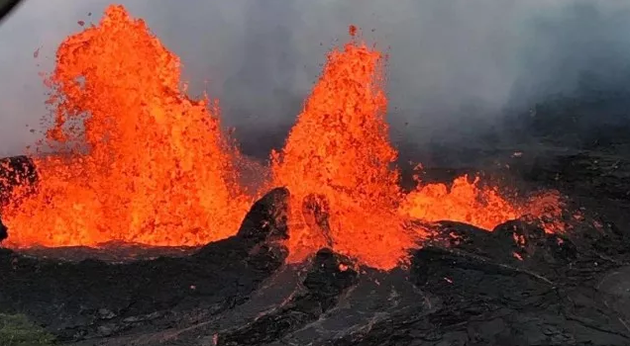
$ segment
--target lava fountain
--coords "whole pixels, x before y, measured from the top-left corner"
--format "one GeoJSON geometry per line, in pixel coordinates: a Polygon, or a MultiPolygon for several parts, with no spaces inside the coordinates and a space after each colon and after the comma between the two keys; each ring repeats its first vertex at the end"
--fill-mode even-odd
{"type": "Polygon", "coordinates": [[[555,191],[541,191],[522,201],[513,197],[511,201],[504,197],[496,186],[482,186],[479,177],[471,178],[465,175],[455,179],[450,186],[442,183],[423,184],[419,180],[417,187],[405,196],[399,208],[400,213],[414,219],[422,220],[426,222],[433,222],[449,220],[465,223],[487,230],[492,230],[498,225],[510,220],[522,218],[539,223],[547,233],[564,232],[566,226],[561,220],[563,209],[563,202],[559,193],[555,191]]]}
{"type": "Polygon", "coordinates": [[[402,195],[398,184],[399,176],[393,165],[398,153],[391,145],[388,138],[388,127],[384,117],[386,111],[387,101],[382,85],[382,55],[377,51],[357,42],[350,42],[341,50],[334,50],[330,53],[322,75],[311,94],[289,135],[283,150],[273,155],[274,184],[287,186],[292,193],[290,223],[292,232],[290,241],[291,259],[300,261],[304,256],[325,245],[332,245],[336,251],[352,256],[369,265],[381,268],[391,268],[405,255],[405,251],[415,245],[414,235],[405,229],[402,218],[395,211],[402,195]],[[326,202],[329,218],[326,229],[314,233],[306,221],[302,211],[303,200],[314,193],[326,202]],[[329,233],[332,244],[327,244],[325,233],[329,233]]]}
{"type": "MultiPolygon", "coordinates": [[[[288,243],[291,253],[289,260],[299,261],[323,246],[328,246],[373,267],[387,269],[395,266],[430,233],[429,229],[411,225],[410,220],[415,219],[430,223],[445,220],[465,222],[489,230],[506,221],[526,216],[538,220],[547,215],[554,221],[561,215],[560,199],[551,194],[545,194],[517,205],[502,197],[496,187],[481,187],[478,179],[470,181],[467,176],[456,178],[450,188],[444,184],[420,184],[412,193],[404,194],[399,186],[399,172],[393,165],[398,155],[388,139],[388,128],[385,118],[387,99],[383,89],[383,55],[376,50],[353,40],[340,50],[334,50],[330,53],[322,75],[317,83],[290,133],[283,150],[272,154],[274,184],[287,186],[292,193],[290,220],[291,238],[288,243]],[[313,223],[312,209],[327,216],[322,220],[313,223]]],[[[560,225],[547,220],[544,225],[549,230],[560,225]]],[[[357,28],[350,26],[350,32],[353,37],[357,28]]]]}
{"type": "Polygon", "coordinates": [[[206,99],[192,100],[184,95],[180,87],[180,60],[153,36],[143,21],[131,18],[121,6],[110,6],[99,24],[67,38],[58,48],[56,69],[48,81],[54,92],[49,102],[56,108],[55,121],[48,133],[49,144],[67,150],[64,154],[35,159],[40,179],[39,193],[17,205],[8,205],[3,212],[3,219],[11,231],[10,243],[17,247],[37,245],[51,246],[84,245],[92,246],[112,240],[157,245],[198,245],[227,237],[235,233],[250,203],[238,186],[233,161],[234,150],[220,129],[218,105],[206,99]]]}

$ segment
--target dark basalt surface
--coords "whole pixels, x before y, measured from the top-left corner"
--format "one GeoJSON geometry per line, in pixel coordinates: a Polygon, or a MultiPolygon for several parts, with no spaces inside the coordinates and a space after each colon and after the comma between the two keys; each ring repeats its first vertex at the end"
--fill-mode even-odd
{"type": "Polygon", "coordinates": [[[15,313],[25,313],[37,323],[44,325],[62,341],[68,341],[113,335],[149,324],[156,328],[166,328],[176,323],[186,323],[186,316],[194,321],[205,316],[218,313],[242,303],[262,282],[281,266],[286,255],[286,250],[278,241],[286,238],[286,198],[289,192],[284,189],[276,189],[255,204],[250,211],[237,235],[231,238],[207,245],[191,256],[180,258],[170,258],[164,257],[153,260],[116,264],[95,260],[85,260],[77,263],[41,259],[20,255],[8,250],[0,250],[0,312],[15,313]]]}
{"type": "Polygon", "coordinates": [[[5,239],[8,237],[7,227],[3,224],[1,218],[0,221],[0,243],[5,239]]]}
{"type": "MultiPolygon", "coordinates": [[[[564,235],[548,235],[537,225],[521,220],[509,221],[490,232],[460,223],[444,222],[436,227],[436,235],[421,249],[411,252],[409,265],[385,272],[356,265],[353,260],[328,249],[322,249],[304,264],[285,264],[286,250],[282,244],[288,233],[286,219],[288,190],[279,188],[272,191],[253,206],[236,236],[196,249],[177,249],[164,258],[117,261],[121,258],[87,249],[36,249],[24,254],[0,249],[0,313],[23,313],[55,335],[61,345],[373,345],[630,345],[630,245],[625,228],[629,225],[608,206],[629,207],[622,199],[603,198],[577,189],[570,198],[584,206],[579,220],[569,219],[573,228],[564,235]],[[91,256],[109,260],[84,259],[91,256]]],[[[326,203],[313,196],[304,206],[312,228],[326,232],[326,203]]],[[[529,169],[543,172],[556,166],[538,166],[529,169]]],[[[143,257],[154,257],[152,250],[143,250],[143,257]]],[[[132,248],[135,253],[142,250],[126,245],[117,252],[132,248]]],[[[616,181],[622,188],[630,187],[630,183],[616,181]]]]}

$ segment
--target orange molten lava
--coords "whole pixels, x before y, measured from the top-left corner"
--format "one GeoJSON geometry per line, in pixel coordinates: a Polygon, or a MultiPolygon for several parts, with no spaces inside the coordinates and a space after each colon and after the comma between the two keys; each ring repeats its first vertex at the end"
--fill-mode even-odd
{"type": "Polygon", "coordinates": [[[388,141],[388,128],[384,118],[387,101],[383,91],[380,71],[382,58],[380,53],[361,44],[348,43],[342,51],[335,50],[330,54],[322,76],[313,91],[288,138],[284,150],[273,158],[274,184],[287,186],[292,193],[291,232],[291,259],[300,260],[306,255],[326,244],[325,239],[320,233],[329,233],[335,250],[355,257],[364,263],[377,267],[388,268],[395,266],[406,250],[415,245],[414,237],[407,233],[402,225],[403,220],[396,212],[401,193],[398,184],[398,172],[391,167],[398,154],[388,141]],[[329,204],[329,230],[315,231],[305,223],[302,210],[303,199],[311,194],[321,195],[329,204]]]}
{"type": "MultiPolygon", "coordinates": [[[[218,105],[205,100],[190,100],[180,89],[180,61],[151,34],[143,21],[130,18],[121,6],[110,6],[100,24],[66,39],[58,50],[56,68],[49,82],[54,91],[50,103],[57,108],[55,121],[47,136],[58,155],[35,159],[39,178],[39,190],[34,194],[22,194],[2,210],[3,220],[10,229],[9,245],[15,247],[81,245],[95,246],[108,241],[136,242],[151,245],[199,245],[234,235],[251,202],[238,182],[235,164],[238,154],[220,128],[218,105]]],[[[289,238],[290,261],[302,260],[325,245],[371,266],[383,269],[394,268],[429,232],[425,229],[410,226],[415,218],[428,222],[447,220],[466,222],[490,230],[500,223],[521,217],[540,219],[548,232],[562,231],[562,224],[558,221],[562,209],[557,195],[547,193],[522,203],[511,203],[494,188],[485,187],[464,177],[457,178],[451,187],[441,184],[420,185],[406,196],[399,187],[399,171],[393,166],[398,153],[390,144],[385,116],[387,100],[382,88],[382,54],[352,39],[342,50],[332,50],[322,75],[292,130],[282,151],[272,154],[272,186],[288,186],[291,193],[289,238]]],[[[350,34],[354,37],[358,29],[351,25],[350,34]]]]}
{"type": "Polygon", "coordinates": [[[467,223],[486,230],[492,230],[498,225],[510,220],[521,218],[529,218],[542,223],[546,232],[551,233],[564,231],[564,226],[559,220],[562,215],[562,203],[560,197],[557,193],[550,191],[534,196],[523,202],[517,203],[509,201],[501,195],[496,187],[481,186],[479,176],[471,182],[466,174],[455,179],[450,188],[441,183],[423,185],[419,184],[417,188],[406,196],[400,207],[400,212],[409,217],[430,222],[443,221],[447,220],[467,223]]]}
{"type": "Polygon", "coordinates": [[[497,225],[509,220],[517,219],[521,214],[517,208],[503,198],[495,188],[482,188],[478,185],[479,177],[470,183],[467,176],[462,176],[454,180],[450,189],[444,184],[439,183],[423,185],[419,185],[417,189],[408,194],[401,206],[400,211],[410,217],[430,222],[442,221],[447,220],[467,223],[485,229],[491,230],[497,225]]]}
{"type": "MultiPolygon", "coordinates": [[[[291,238],[289,242],[291,253],[289,260],[299,261],[323,246],[331,246],[337,251],[353,257],[364,263],[377,268],[388,269],[393,267],[428,234],[428,230],[408,227],[408,221],[416,219],[428,222],[447,220],[464,222],[489,230],[504,222],[527,215],[537,219],[547,215],[557,219],[561,210],[558,199],[534,199],[518,207],[502,197],[496,188],[480,187],[478,178],[470,183],[467,176],[457,178],[450,189],[444,184],[422,185],[404,197],[398,185],[398,171],[391,167],[398,153],[389,143],[384,117],[387,101],[381,86],[381,69],[382,57],[379,52],[351,41],[342,51],[335,50],[330,54],[323,73],[291,132],[282,152],[272,154],[274,184],[287,186],[292,193],[290,221],[291,238]],[[324,222],[313,221],[312,209],[323,210],[328,217],[324,222]]],[[[350,26],[350,36],[356,35],[356,27],[350,26]]],[[[545,223],[549,231],[556,226],[545,223]]]]}
{"type": "Polygon", "coordinates": [[[10,242],[15,246],[32,246],[93,245],[112,240],[158,245],[197,245],[224,238],[235,233],[250,203],[240,191],[232,165],[232,149],[220,130],[217,106],[205,100],[190,100],[180,90],[180,61],[152,35],[143,21],[130,18],[121,6],[110,6],[99,25],[67,38],[57,50],[57,66],[50,80],[55,92],[51,101],[57,108],[55,124],[48,134],[50,139],[70,150],[68,155],[40,159],[35,162],[41,179],[39,193],[17,206],[9,206],[3,213],[3,219],[11,230],[10,242]]]}

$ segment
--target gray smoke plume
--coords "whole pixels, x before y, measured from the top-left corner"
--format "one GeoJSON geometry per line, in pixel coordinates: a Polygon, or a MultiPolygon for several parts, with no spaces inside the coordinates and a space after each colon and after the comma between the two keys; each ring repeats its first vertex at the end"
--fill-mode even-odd
{"type": "MultiPolygon", "coordinates": [[[[225,125],[236,127],[236,135],[246,152],[265,157],[272,147],[279,147],[319,74],[327,52],[332,46],[342,44],[348,37],[348,25],[357,24],[367,42],[374,43],[389,55],[388,68],[389,119],[394,140],[419,146],[440,138],[457,139],[462,132],[473,131],[498,122],[507,107],[526,107],[547,95],[560,92],[571,93],[585,76],[623,87],[630,56],[630,3],[622,1],[480,0],[378,0],[233,0],[229,1],[193,0],[182,2],[162,0],[119,0],[136,17],[145,19],[152,30],[169,48],[181,56],[191,91],[199,95],[204,91],[221,102],[225,125]]],[[[97,22],[109,2],[102,0],[26,0],[0,27],[0,155],[18,154],[42,135],[39,119],[47,113],[43,103],[46,97],[39,72],[49,72],[53,69],[55,49],[64,37],[81,29],[77,21],[97,22]]]]}

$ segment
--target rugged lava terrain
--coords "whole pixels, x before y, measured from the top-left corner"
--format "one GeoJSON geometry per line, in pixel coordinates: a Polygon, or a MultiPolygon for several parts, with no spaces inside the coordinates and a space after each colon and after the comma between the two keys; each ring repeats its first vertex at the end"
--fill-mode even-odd
{"type": "Polygon", "coordinates": [[[382,54],[356,39],[357,27],[350,26],[351,40],[341,49],[332,49],[322,73],[281,150],[272,152],[265,195],[252,205],[253,195],[239,181],[237,159],[242,158],[220,127],[219,110],[209,99],[192,100],[181,89],[179,58],[150,33],[145,22],[131,17],[122,6],[109,6],[101,22],[65,39],[57,53],[57,66],[50,79],[55,118],[45,135],[49,145],[68,151],[46,157],[17,157],[0,161],[0,202],[3,224],[0,233],[0,325],[0,339],[6,332],[2,317],[24,324],[25,318],[42,327],[62,345],[480,345],[630,345],[630,261],[628,232],[630,225],[630,150],[625,102],[630,96],[596,90],[536,107],[501,136],[471,141],[465,151],[442,148],[438,155],[457,162],[457,155],[475,158],[467,167],[445,164],[426,170],[415,187],[402,186],[395,164],[399,152],[390,142],[386,120],[387,98],[381,82],[382,54]],[[527,193],[559,191],[568,204],[553,203],[551,215],[527,193]],[[513,202],[493,186],[495,180],[521,193],[513,202]],[[465,174],[484,172],[484,186],[467,180],[465,174]]]}
{"type": "MultiPolygon", "coordinates": [[[[0,254],[0,312],[23,313],[55,335],[60,343],[72,345],[551,345],[625,345],[629,343],[630,270],[627,238],[622,227],[586,207],[573,229],[564,236],[546,234],[536,226],[519,221],[508,222],[489,232],[459,223],[443,222],[433,239],[422,249],[413,252],[409,266],[386,272],[360,266],[328,249],[322,249],[305,263],[290,266],[284,263],[287,252],[282,243],[288,233],[286,221],[288,189],[275,189],[253,206],[236,236],[210,244],[189,255],[185,251],[177,256],[114,263],[91,259],[76,261],[59,260],[59,252],[74,257],[67,249],[39,249],[38,258],[3,249],[0,254]]],[[[593,185],[590,205],[628,207],[627,200],[615,199],[593,185]]],[[[590,170],[580,169],[581,161],[573,159],[571,173],[586,177],[590,170]]],[[[559,158],[555,166],[543,167],[540,163],[530,169],[546,170],[559,167],[566,158],[559,158]]],[[[595,179],[582,179],[581,184],[594,184],[595,179]]],[[[583,205],[589,205],[588,198],[582,194],[583,205]]]]}

